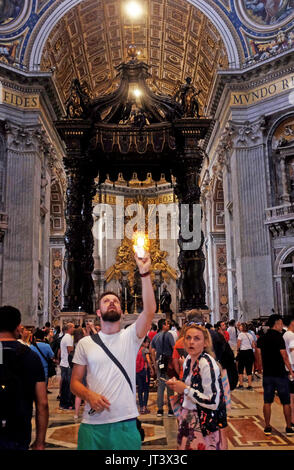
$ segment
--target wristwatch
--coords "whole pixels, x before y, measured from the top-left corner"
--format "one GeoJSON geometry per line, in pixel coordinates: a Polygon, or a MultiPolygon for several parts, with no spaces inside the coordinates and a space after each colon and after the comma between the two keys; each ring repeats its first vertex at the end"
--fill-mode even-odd
{"type": "Polygon", "coordinates": [[[189,390],[190,392],[190,387],[188,387],[184,389],[184,395],[187,396],[188,396],[189,390]]]}

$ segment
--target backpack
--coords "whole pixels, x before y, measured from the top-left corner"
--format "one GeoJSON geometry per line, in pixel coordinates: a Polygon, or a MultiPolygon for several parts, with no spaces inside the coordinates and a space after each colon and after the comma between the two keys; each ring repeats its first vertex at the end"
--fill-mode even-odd
{"type": "Polygon", "coordinates": [[[50,346],[51,346],[51,348],[54,353],[54,356],[56,360],[58,357],[58,352],[60,348],[60,344],[62,339],[64,335],[60,336],[62,337],[55,337],[52,342],[50,346]]]}
{"type": "Polygon", "coordinates": [[[30,351],[30,348],[20,343],[16,349],[5,346],[3,349],[3,363],[0,363],[0,437],[11,438],[15,440],[23,438],[17,435],[17,431],[21,422],[27,417],[27,408],[25,398],[25,391],[23,381],[23,377],[22,362],[20,358],[30,351]]]}
{"type": "Polygon", "coordinates": [[[136,373],[142,372],[141,371],[144,369],[145,365],[145,361],[142,352],[142,347],[137,354],[136,363],[136,373]]]}

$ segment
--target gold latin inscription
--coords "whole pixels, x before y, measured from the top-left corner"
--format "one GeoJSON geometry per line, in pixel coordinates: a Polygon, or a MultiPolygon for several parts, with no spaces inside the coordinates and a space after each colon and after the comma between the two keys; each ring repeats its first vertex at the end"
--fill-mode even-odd
{"type": "Polygon", "coordinates": [[[245,93],[243,92],[231,92],[231,106],[248,106],[281,93],[288,90],[289,91],[294,90],[294,75],[289,75],[284,78],[264,85],[258,88],[252,89],[245,93]]]}
{"type": "Polygon", "coordinates": [[[12,91],[9,89],[3,88],[2,91],[2,103],[8,104],[13,106],[16,107],[24,109],[35,109],[39,108],[39,96],[37,95],[29,95],[12,91]]]}

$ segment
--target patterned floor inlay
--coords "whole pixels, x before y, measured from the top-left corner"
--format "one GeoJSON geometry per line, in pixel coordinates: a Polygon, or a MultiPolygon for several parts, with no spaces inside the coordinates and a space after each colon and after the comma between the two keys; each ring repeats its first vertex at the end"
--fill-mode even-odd
{"type": "Polygon", "coordinates": [[[229,422],[229,426],[227,430],[227,435],[230,442],[234,448],[247,447],[258,448],[262,447],[285,446],[293,445],[293,442],[280,432],[273,428],[273,434],[270,436],[266,436],[263,431],[264,427],[264,420],[258,415],[252,416],[235,416],[230,418],[229,422]]]}
{"type": "MultiPolygon", "coordinates": [[[[228,418],[227,434],[229,442],[229,449],[238,450],[294,450],[294,438],[286,436],[283,432],[285,427],[283,411],[277,396],[272,407],[272,419],[273,433],[270,437],[263,434],[264,424],[262,415],[263,399],[262,381],[253,383],[254,391],[250,392],[245,389],[241,391],[237,390],[232,393],[232,406],[228,418]]],[[[83,406],[80,410],[80,416],[78,420],[74,420],[74,410],[68,411],[58,410],[59,402],[56,398],[58,394],[58,379],[48,386],[53,393],[48,395],[50,412],[50,421],[46,438],[46,450],[74,450],[77,446],[78,429],[82,418],[83,406]]],[[[157,417],[157,391],[150,391],[148,406],[150,413],[139,416],[146,435],[142,448],[148,450],[175,450],[177,446],[177,420],[167,416],[168,408],[165,402],[163,417],[157,417]]],[[[33,439],[35,432],[35,420],[33,419],[33,439]]]]}
{"type": "Polygon", "coordinates": [[[234,395],[232,395],[231,398],[231,408],[232,410],[249,409],[249,407],[238,398],[234,395]]]}

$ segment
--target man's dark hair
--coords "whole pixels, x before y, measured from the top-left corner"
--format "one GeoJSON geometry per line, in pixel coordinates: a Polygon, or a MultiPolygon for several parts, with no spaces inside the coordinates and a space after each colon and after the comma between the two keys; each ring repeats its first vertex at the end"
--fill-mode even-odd
{"type": "Polygon", "coordinates": [[[166,320],[162,318],[162,320],[161,318],[158,322],[158,331],[162,331],[164,324],[165,326],[166,320]]]}
{"type": "Polygon", "coordinates": [[[33,335],[35,339],[40,340],[42,341],[42,339],[43,341],[46,333],[43,330],[37,329],[34,334],[35,335],[33,335]]]}
{"type": "Polygon", "coordinates": [[[206,329],[210,330],[212,328],[212,324],[208,323],[206,323],[205,326],[206,329]]]}
{"type": "Polygon", "coordinates": [[[46,322],[45,325],[46,328],[50,328],[51,325],[50,322],[46,322]]]}
{"type": "Polygon", "coordinates": [[[0,307],[0,332],[8,332],[13,333],[18,326],[20,325],[21,321],[21,314],[19,310],[18,309],[11,306],[4,306],[0,307]]]}
{"type": "Polygon", "coordinates": [[[156,331],[157,331],[157,325],[154,323],[152,323],[151,328],[151,330],[156,331]]]}
{"type": "Polygon", "coordinates": [[[233,319],[229,321],[229,326],[230,326],[234,327],[235,325],[235,320],[233,319]]]}
{"type": "Polygon", "coordinates": [[[121,300],[119,296],[115,292],[111,291],[107,291],[103,293],[102,293],[99,298],[98,305],[100,308],[100,303],[103,297],[107,296],[108,295],[113,295],[117,297],[120,302],[121,302],[121,300]]]}
{"type": "Polygon", "coordinates": [[[271,314],[269,318],[267,323],[270,328],[273,328],[276,322],[282,319],[282,316],[277,314],[271,314]]]}
{"type": "Polygon", "coordinates": [[[294,316],[288,316],[283,318],[283,322],[285,326],[289,327],[290,324],[293,320],[294,322],[294,316]]]}

